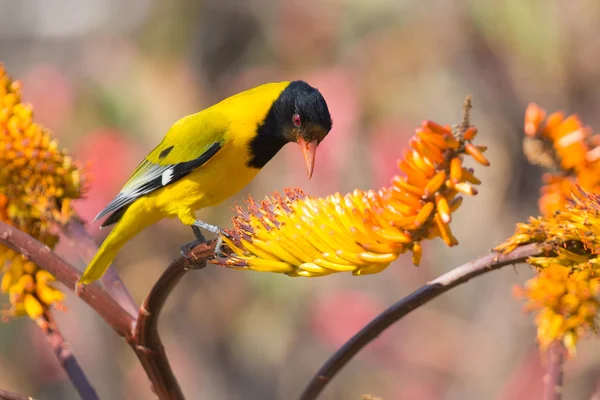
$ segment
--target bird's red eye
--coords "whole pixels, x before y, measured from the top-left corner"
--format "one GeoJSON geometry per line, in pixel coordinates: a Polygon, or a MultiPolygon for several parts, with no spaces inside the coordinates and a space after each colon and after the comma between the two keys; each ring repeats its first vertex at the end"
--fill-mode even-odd
{"type": "Polygon", "coordinates": [[[295,113],[292,119],[295,126],[299,127],[301,124],[301,119],[298,113],[295,113]]]}

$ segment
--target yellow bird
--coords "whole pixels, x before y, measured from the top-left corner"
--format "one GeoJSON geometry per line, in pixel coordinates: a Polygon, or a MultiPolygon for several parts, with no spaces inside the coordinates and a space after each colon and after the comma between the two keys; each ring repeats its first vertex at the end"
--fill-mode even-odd
{"type": "MultiPolygon", "coordinates": [[[[89,284],[102,276],[124,244],[144,229],[164,218],[178,217],[184,224],[191,226],[198,240],[203,239],[199,228],[219,234],[220,228],[195,219],[195,210],[215,205],[235,194],[248,184],[273,156],[287,143],[294,142],[300,146],[304,155],[309,180],[312,175],[317,146],[331,130],[332,122],[326,102],[320,92],[303,81],[286,82],[268,83],[232,96],[200,112],[182,118],[171,127],[162,141],[139,165],[116,197],[97,216],[94,221],[108,215],[102,227],[116,224],[99,249],[79,280],[83,284],[89,284]]],[[[220,240],[215,253],[219,254],[221,245],[220,240]]]]}

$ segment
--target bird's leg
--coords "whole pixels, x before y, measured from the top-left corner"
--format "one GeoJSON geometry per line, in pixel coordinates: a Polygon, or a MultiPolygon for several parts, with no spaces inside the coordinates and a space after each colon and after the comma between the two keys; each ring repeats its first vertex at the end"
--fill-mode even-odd
{"type": "Polygon", "coordinates": [[[201,228],[218,235],[214,253],[217,258],[221,253],[223,242],[221,235],[224,231],[217,226],[212,225],[199,220],[195,220],[193,227],[201,228]]]}
{"type": "Polygon", "coordinates": [[[194,225],[191,227],[198,242],[205,242],[206,240],[199,227],[194,225]]]}
{"type": "Polygon", "coordinates": [[[187,258],[193,249],[195,247],[198,245],[206,242],[206,240],[199,227],[193,225],[191,227],[193,231],[196,238],[197,239],[193,241],[188,243],[181,246],[181,255],[187,258]]]}

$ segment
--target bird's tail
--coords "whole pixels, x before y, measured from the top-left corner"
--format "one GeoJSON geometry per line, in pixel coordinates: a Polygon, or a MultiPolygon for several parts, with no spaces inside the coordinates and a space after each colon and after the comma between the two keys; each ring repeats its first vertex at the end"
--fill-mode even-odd
{"type": "Polygon", "coordinates": [[[107,270],[124,244],[138,234],[141,230],[154,223],[159,219],[139,215],[139,209],[133,205],[124,214],[122,218],[114,227],[102,244],[85,270],[78,283],[88,284],[98,280],[107,270]]]}

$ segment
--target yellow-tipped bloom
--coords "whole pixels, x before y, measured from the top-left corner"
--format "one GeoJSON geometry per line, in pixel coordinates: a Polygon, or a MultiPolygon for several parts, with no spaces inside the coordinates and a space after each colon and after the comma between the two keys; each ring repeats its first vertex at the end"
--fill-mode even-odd
{"type": "MultiPolygon", "coordinates": [[[[33,122],[33,111],[31,106],[21,103],[20,83],[11,81],[0,64],[0,221],[14,226],[41,241],[53,249],[59,239],[51,228],[67,223],[74,214],[70,204],[72,200],[81,197],[83,190],[81,175],[79,168],[68,156],[65,150],[60,149],[48,130],[33,122]]],[[[9,294],[10,308],[4,312],[5,316],[29,315],[32,319],[40,321],[45,311],[52,305],[61,305],[64,294],[52,286],[53,276],[10,249],[0,245],[0,271],[4,273],[1,282],[1,291],[9,294]]]]}
{"type": "Polygon", "coordinates": [[[589,270],[579,271],[573,271],[558,264],[548,264],[539,276],[528,281],[523,288],[517,288],[516,295],[526,299],[525,309],[529,311],[539,310],[536,318],[538,342],[542,350],[546,350],[554,340],[562,341],[571,355],[575,354],[577,341],[586,333],[597,330],[596,316],[600,305],[598,298],[600,291],[600,281],[593,271],[589,270]]]}
{"type": "Polygon", "coordinates": [[[410,142],[410,149],[406,150],[398,165],[404,176],[394,176],[391,186],[369,191],[356,190],[345,195],[337,193],[323,198],[308,197],[298,189],[287,190],[284,197],[276,193],[259,204],[250,199],[245,210],[237,206],[238,216],[233,219],[234,229],[222,238],[235,253],[225,260],[216,260],[219,264],[258,271],[285,273],[290,276],[316,277],[338,272],[351,272],[355,275],[373,274],[382,271],[402,253],[412,251],[415,265],[419,264],[422,253],[421,241],[440,236],[449,247],[458,244],[449,226],[454,211],[460,206],[462,199],[458,194],[475,195],[478,191],[472,186],[480,183],[471,169],[463,167],[463,158],[467,154],[483,165],[490,165],[483,153],[487,148],[471,144],[478,131],[473,127],[458,128],[453,132],[451,128],[425,120],[410,142]]]}
{"type": "Polygon", "coordinates": [[[526,261],[541,272],[534,278],[530,279],[519,293],[528,299],[527,306],[528,310],[539,310],[536,320],[538,327],[538,340],[541,347],[546,348],[553,340],[561,340],[573,355],[578,339],[585,333],[596,328],[595,319],[598,308],[598,297],[599,286],[598,277],[600,260],[600,195],[586,192],[581,189],[576,188],[564,211],[557,211],[551,215],[530,219],[528,223],[519,223],[514,235],[495,249],[501,252],[509,252],[521,245],[532,243],[541,243],[547,248],[547,255],[539,257],[531,257],[526,261]]]}
{"type": "Polygon", "coordinates": [[[552,264],[564,265],[572,271],[579,270],[595,270],[596,266],[600,261],[597,257],[600,252],[600,194],[588,193],[580,188],[576,188],[568,202],[564,211],[557,211],[551,215],[535,218],[531,217],[528,223],[518,223],[515,234],[504,243],[497,246],[495,250],[506,253],[510,252],[520,245],[532,243],[543,243],[553,255],[545,257],[533,257],[528,259],[529,264],[540,268],[544,268],[552,264]]]}

